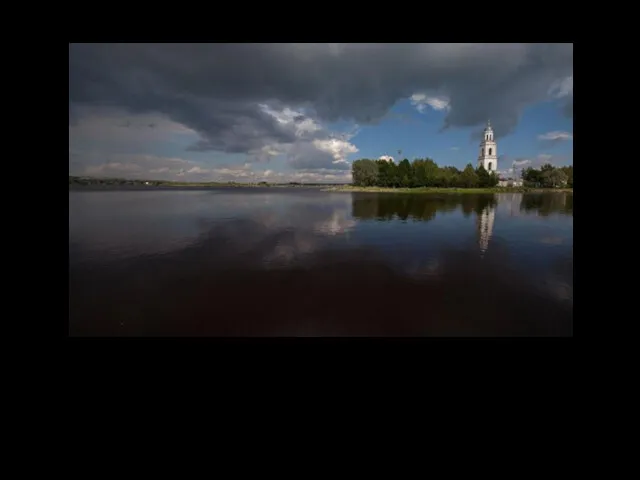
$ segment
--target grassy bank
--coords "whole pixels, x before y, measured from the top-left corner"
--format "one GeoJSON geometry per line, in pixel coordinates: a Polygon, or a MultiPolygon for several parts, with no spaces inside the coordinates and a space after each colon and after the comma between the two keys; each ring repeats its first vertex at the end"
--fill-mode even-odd
{"type": "Polygon", "coordinates": [[[334,186],[323,189],[323,191],[340,192],[358,192],[381,193],[446,193],[467,194],[496,193],[515,193],[538,192],[566,192],[573,193],[573,189],[557,189],[527,188],[523,187],[517,188],[500,187],[486,188],[442,188],[430,187],[408,188],[365,187],[346,185],[348,186],[334,186]]]}

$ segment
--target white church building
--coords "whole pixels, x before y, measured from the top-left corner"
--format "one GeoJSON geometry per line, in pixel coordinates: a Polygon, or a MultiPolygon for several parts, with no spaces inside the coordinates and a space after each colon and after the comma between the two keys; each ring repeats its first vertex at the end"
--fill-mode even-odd
{"type": "MultiPolygon", "coordinates": [[[[483,134],[483,138],[480,144],[480,151],[477,162],[477,167],[483,166],[489,173],[497,173],[498,167],[497,142],[496,144],[493,130],[489,120],[483,134]]],[[[523,185],[522,180],[515,178],[511,179],[499,180],[498,186],[503,187],[519,187],[523,185]]]]}
{"type": "Polygon", "coordinates": [[[489,120],[483,134],[483,138],[480,144],[480,151],[477,162],[477,167],[483,166],[489,173],[498,171],[497,145],[494,137],[494,133],[489,120]]]}

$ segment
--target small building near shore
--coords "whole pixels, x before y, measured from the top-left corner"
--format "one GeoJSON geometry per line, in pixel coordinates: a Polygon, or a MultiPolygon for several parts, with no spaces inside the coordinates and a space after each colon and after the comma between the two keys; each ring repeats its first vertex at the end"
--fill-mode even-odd
{"type": "Polygon", "coordinates": [[[500,178],[498,184],[499,187],[522,187],[524,182],[520,179],[510,179],[512,178],[504,179],[500,178]]]}

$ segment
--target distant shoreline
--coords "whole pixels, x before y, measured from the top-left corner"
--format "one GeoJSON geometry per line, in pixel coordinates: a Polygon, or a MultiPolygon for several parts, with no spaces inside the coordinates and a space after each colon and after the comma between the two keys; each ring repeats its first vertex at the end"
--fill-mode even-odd
{"type": "Polygon", "coordinates": [[[69,176],[69,189],[86,189],[84,188],[99,189],[130,188],[194,188],[299,188],[303,187],[308,188],[323,188],[335,186],[344,186],[344,184],[310,183],[288,182],[290,183],[269,183],[265,182],[251,183],[221,182],[186,182],[151,180],[137,180],[114,178],[97,178],[89,177],[69,176]]]}
{"type": "Polygon", "coordinates": [[[261,185],[255,184],[235,184],[231,185],[227,184],[202,184],[198,183],[188,184],[153,184],[149,185],[141,184],[69,184],[69,190],[105,190],[128,189],[144,190],[171,189],[191,189],[224,188],[228,189],[247,188],[307,188],[324,189],[327,185],[298,185],[276,184],[261,185]]]}
{"type": "Polygon", "coordinates": [[[99,190],[122,189],[143,189],[218,188],[313,188],[328,192],[394,193],[426,194],[431,193],[439,194],[443,193],[454,194],[513,193],[536,193],[551,192],[558,193],[562,192],[573,193],[573,188],[539,188],[517,187],[466,188],[420,187],[411,188],[375,187],[365,187],[343,184],[283,183],[270,183],[262,182],[258,183],[210,182],[179,182],[148,180],[134,180],[107,178],[97,178],[69,176],[69,190],[99,190]]]}
{"type": "Polygon", "coordinates": [[[516,187],[467,188],[452,188],[430,187],[404,188],[372,187],[363,187],[347,185],[345,186],[334,186],[322,189],[323,191],[338,192],[386,193],[412,193],[416,194],[437,193],[472,194],[489,193],[541,193],[545,192],[562,193],[573,193],[573,188],[538,188],[516,187]]]}

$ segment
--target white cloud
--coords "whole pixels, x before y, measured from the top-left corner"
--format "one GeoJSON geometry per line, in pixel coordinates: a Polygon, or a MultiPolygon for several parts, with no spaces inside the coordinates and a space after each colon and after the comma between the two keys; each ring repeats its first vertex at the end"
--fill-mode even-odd
{"type": "Polygon", "coordinates": [[[90,166],[108,165],[123,164],[135,164],[141,166],[142,170],[157,169],[165,167],[172,169],[180,168],[190,164],[190,161],[177,157],[164,157],[146,154],[116,153],[107,153],[99,151],[90,151],[70,149],[69,157],[81,160],[79,163],[90,166]]]}
{"type": "Polygon", "coordinates": [[[573,139],[573,134],[568,132],[560,131],[552,131],[538,136],[538,140],[557,141],[567,141],[573,139]]]}
{"type": "Polygon", "coordinates": [[[456,146],[449,148],[453,151],[458,151],[459,149],[459,147],[456,146]]]}
{"type": "Polygon", "coordinates": [[[334,159],[332,163],[334,164],[341,163],[348,163],[346,158],[349,154],[356,153],[360,150],[355,145],[345,140],[334,138],[328,139],[316,139],[311,143],[319,150],[330,154],[334,159]]]}
{"type": "Polygon", "coordinates": [[[263,163],[272,161],[275,158],[279,156],[284,156],[289,155],[293,147],[293,144],[274,144],[266,145],[260,149],[251,151],[248,154],[251,162],[263,163]]]}
{"type": "MultiPolygon", "coordinates": [[[[342,168],[310,168],[289,172],[279,172],[272,169],[254,169],[255,163],[204,165],[180,158],[135,154],[116,154],[106,155],[94,152],[89,153],[70,151],[70,157],[80,155],[84,161],[78,171],[70,170],[70,174],[104,177],[119,177],[141,179],[195,181],[218,181],[222,182],[233,181],[244,183],[264,181],[279,183],[284,183],[293,181],[309,183],[347,183],[351,181],[351,172],[342,168]]],[[[351,151],[350,147],[344,145],[341,140],[336,140],[323,146],[339,158],[345,151],[351,151]]]]}
{"type": "Polygon", "coordinates": [[[295,130],[296,136],[301,137],[322,130],[322,127],[315,121],[311,118],[307,116],[301,111],[297,111],[287,107],[281,110],[276,110],[266,105],[262,104],[260,106],[261,110],[277,120],[280,124],[287,125],[295,125],[295,130]]]}
{"type": "Polygon", "coordinates": [[[520,160],[516,160],[512,162],[513,165],[517,167],[531,164],[531,160],[527,159],[524,159],[520,160]]]}
{"type": "Polygon", "coordinates": [[[215,174],[222,175],[230,175],[236,177],[245,177],[249,176],[251,172],[249,171],[244,170],[225,167],[226,168],[220,168],[214,169],[211,171],[215,174]]]}
{"type": "Polygon", "coordinates": [[[210,172],[210,170],[206,169],[204,169],[198,166],[195,166],[191,168],[185,173],[205,174],[210,172]]]}
{"type": "Polygon", "coordinates": [[[72,151],[70,154],[69,175],[85,175],[99,177],[108,177],[121,176],[127,178],[168,180],[175,179],[176,176],[183,178],[187,174],[195,175],[193,180],[201,180],[201,175],[207,172],[207,169],[191,161],[175,157],[164,157],[142,154],[106,154],[99,152],[72,151]],[[77,158],[81,160],[76,164],[70,160],[77,158]]]}
{"type": "Polygon", "coordinates": [[[334,173],[306,172],[298,172],[288,175],[281,175],[285,178],[292,178],[288,181],[296,181],[303,180],[309,182],[346,182],[351,181],[351,171],[337,171],[334,173]]]}
{"type": "Polygon", "coordinates": [[[335,164],[348,164],[347,158],[349,154],[358,153],[358,148],[348,141],[359,133],[359,127],[356,123],[350,132],[338,133],[332,133],[302,110],[295,110],[288,107],[277,109],[264,104],[260,104],[260,109],[275,119],[281,126],[295,130],[296,136],[299,140],[291,144],[276,143],[267,145],[256,151],[249,152],[256,161],[268,161],[279,155],[288,155],[291,166],[298,169],[307,166],[311,162],[321,167],[323,162],[335,164]],[[329,154],[326,160],[319,160],[312,150],[329,154]],[[309,160],[312,156],[316,161],[309,160]]]}
{"type": "MultiPolygon", "coordinates": [[[[511,166],[515,166],[518,169],[522,169],[530,166],[536,168],[538,168],[543,165],[549,163],[556,165],[561,165],[566,163],[569,158],[563,155],[552,155],[547,153],[543,153],[536,156],[532,158],[527,159],[521,158],[513,161],[511,166]]],[[[510,170],[504,171],[510,174],[513,172],[510,170]]]]}
{"type": "Polygon", "coordinates": [[[251,168],[251,165],[248,163],[240,165],[235,164],[223,165],[212,169],[211,172],[217,179],[224,179],[225,181],[229,180],[246,179],[256,174],[251,168]]]}
{"type": "Polygon", "coordinates": [[[379,160],[385,160],[390,162],[394,162],[394,157],[387,155],[383,155],[379,157],[379,160]]]}
{"type": "Polygon", "coordinates": [[[266,145],[259,149],[249,152],[249,155],[253,157],[257,161],[269,161],[273,157],[286,153],[288,146],[276,144],[272,144],[270,145],[266,145]]]}
{"type": "Polygon", "coordinates": [[[299,182],[304,183],[347,183],[351,181],[351,175],[350,171],[326,169],[316,169],[287,173],[270,170],[253,170],[229,166],[212,170],[213,180],[223,182],[233,181],[240,182],[255,182],[266,181],[275,183],[299,182]]]}
{"type": "Polygon", "coordinates": [[[115,163],[109,163],[96,166],[90,166],[85,169],[87,175],[104,175],[120,173],[137,173],[142,170],[140,166],[135,164],[127,163],[113,162],[115,163]]]}
{"type": "Polygon", "coordinates": [[[428,96],[423,93],[415,93],[410,97],[411,102],[416,108],[420,113],[424,113],[427,107],[428,106],[437,111],[448,110],[449,108],[449,98],[442,96],[428,96]]]}
{"type": "Polygon", "coordinates": [[[549,91],[550,95],[556,98],[560,98],[573,95],[573,75],[570,76],[558,81],[552,85],[549,91]]]}

